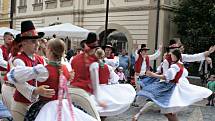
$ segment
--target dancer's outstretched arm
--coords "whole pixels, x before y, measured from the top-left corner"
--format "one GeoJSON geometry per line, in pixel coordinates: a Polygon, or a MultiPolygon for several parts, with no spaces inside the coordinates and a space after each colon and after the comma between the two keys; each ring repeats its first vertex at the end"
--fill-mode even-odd
{"type": "Polygon", "coordinates": [[[182,54],[182,62],[192,62],[205,60],[205,58],[215,51],[215,45],[213,46],[211,46],[208,51],[202,52],[203,53],[193,54],[182,54]]]}

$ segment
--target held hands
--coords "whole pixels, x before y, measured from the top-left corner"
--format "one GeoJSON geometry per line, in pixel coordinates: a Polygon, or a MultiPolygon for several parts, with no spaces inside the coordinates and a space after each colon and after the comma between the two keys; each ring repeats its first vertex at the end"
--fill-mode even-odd
{"type": "Polygon", "coordinates": [[[153,77],[154,73],[150,71],[146,71],[146,76],[148,76],[153,77]]]}
{"type": "Polygon", "coordinates": [[[53,89],[49,89],[49,86],[47,85],[42,85],[38,87],[34,90],[34,92],[33,93],[37,95],[40,95],[44,97],[51,98],[52,98],[53,95],[55,95],[55,90],[53,89]]]}

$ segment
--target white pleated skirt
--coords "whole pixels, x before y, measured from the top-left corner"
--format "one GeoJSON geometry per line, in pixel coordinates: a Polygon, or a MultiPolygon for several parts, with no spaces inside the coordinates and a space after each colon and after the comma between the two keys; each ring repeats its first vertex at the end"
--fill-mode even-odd
{"type": "Polygon", "coordinates": [[[93,99],[100,116],[112,116],[120,114],[124,112],[129,109],[130,105],[134,100],[136,93],[135,89],[129,84],[115,84],[111,85],[101,85],[99,86],[99,90],[98,99],[107,103],[107,107],[105,108],[99,106],[96,100],[94,95],[91,95],[92,100],[93,99]]]}
{"type": "MultiPolygon", "coordinates": [[[[49,102],[43,106],[35,120],[36,121],[57,121],[57,110],[59,101],[58,100],[54,100],[49,102]]],[[[75,121],[97,121],[96,119],[80,110],[77,107],[76,109],[73,105],[73,112],[75,121]]],[[[68,101],[65,98],[62,102],[63,106],[62,107],[62,120],[60,121],[71,121],[72,118],[70,113],[68,101]]]]}

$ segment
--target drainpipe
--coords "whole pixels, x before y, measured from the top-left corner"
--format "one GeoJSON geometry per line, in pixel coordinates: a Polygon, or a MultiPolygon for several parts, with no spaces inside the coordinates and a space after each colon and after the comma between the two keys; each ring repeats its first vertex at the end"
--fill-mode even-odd
{"type": "Polygon", "coordinates": [[[107,0],[106,5],[106,15],[105,26],[104,39],[103,37],[104,45],[108,44],[107,43],[107,35],[108,25],[108,21],[109,7],[109,0],[107,0]]]}
{"type": "Polygon", "coordinates": [[[10,27],[12,30],[13,26],[13,16],[14,8],[15,4],[13,3],[16,1],[12,0],[10,2],[11,7],[10,5],[10,27]]]}
{"type": "MultiPolygon", "coordinates": [[[[158,42],[159,30],[159,22],[160,8],[160,0],[157,0],[157,10],[156,23],[156,27],[155,40],[155,49],[156,51],[158,47],[156,46],[158,46],[158,42]]],[[[153,69],[156,70],[156,60],[154,60],[154,62],[153,69]]]]}

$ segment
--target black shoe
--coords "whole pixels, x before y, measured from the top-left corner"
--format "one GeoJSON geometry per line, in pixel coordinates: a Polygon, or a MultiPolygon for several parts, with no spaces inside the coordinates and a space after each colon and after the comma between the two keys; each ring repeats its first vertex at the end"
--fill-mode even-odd
{"type": "Polygon", "coordinates": [[[212,106],[214,106],[214,104],[209,105],[212,106]]]}
{"type": "Polygon", "coordinates": [[[152,100],[150,99],[145,100],[148,102],[151,101],[152,103],[152,100]]]}

